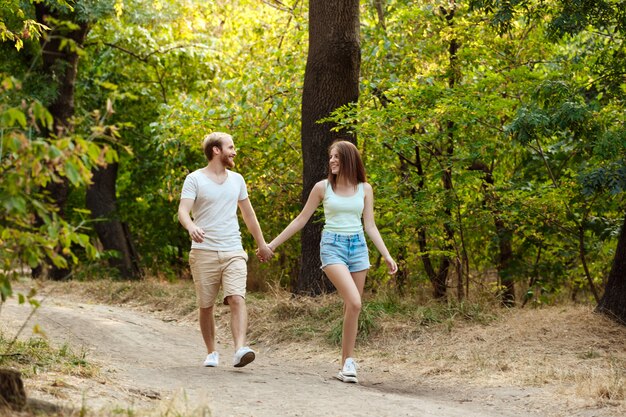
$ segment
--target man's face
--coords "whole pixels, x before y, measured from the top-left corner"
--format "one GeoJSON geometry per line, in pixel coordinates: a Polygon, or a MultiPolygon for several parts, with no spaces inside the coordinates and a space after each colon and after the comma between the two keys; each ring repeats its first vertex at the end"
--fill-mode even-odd
{"type": "Polygon", "coordinates": [[[228,168],[232,168],[235,166],[234,159],[235,155],[236,157],[236,152],[233,141],[229,138],[224,140],[222,144],[221,154],[220,155],[220,160],[223,165],[228,168]]]}

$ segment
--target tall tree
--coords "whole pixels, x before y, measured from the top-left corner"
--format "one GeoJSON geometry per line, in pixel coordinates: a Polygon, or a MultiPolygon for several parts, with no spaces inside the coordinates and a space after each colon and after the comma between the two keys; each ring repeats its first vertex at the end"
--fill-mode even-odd
{"type": "MultiPolygon", "coordinates": [[[[328,116],[339,107],[357,102],[359,90],[360,54],[359,21],[359,0],[340,1],[318,0],[309,0],[309,47],[305,72],[302,105],[301,139],[303,158],[303,186],[302,199],[304,204],[315,183],[326,176],[328,159],[327,150],[333,140],[342,137],[356,142],[356,138],[346,132],[331,131],[335,124],[329,122],[317,123],[321,119],[328,116]]],[[[320,270],[319,248],[320,238],[323,225],[319,214],[315,214],[301,232],[301,265],[298,277],[292,288],[295,293],[317,295],[333,288],[320,270]]]]}
{"type": "MultiPolygon", "coordinates": [[[[56,84],[56,98],[47,106],[54,119],[54,128],[50,135],[62,136],[74,131],[74,122],[77,84],[79,79],[79,59],[89,32],[98,19],[111,13],[113,9],[112,2],[103,2],[96,7],[85,7],[80,3],[75,8],[63,2],[46,1],[36,3],[34,7],[37,21],[50,27],[50,31],[41,41],[42,69],[56,84]]],[[[92,184],[87,191],[87,205],[96,221],[95,229],[104,250],[112,251],[116,254],[110,259],[111,266],[119,270],[120,275],[126,278],[138,276],[139,272],[136,255],[132,247],[128,229],[115,215],[116,198],[114,177],[117,170],[117,162],[109,161],[107,165],[94,168],[92,184]]],[[[61,217],[66,217],[65,208],[70,192],[70,184],[66,177],[60,181],[48,183],[47,190],[55,200],[61,217]]],[[[60,268],[50,262],[48,275],[53,279],[63,279],[70,274],[69,263],[67,268],[60,268]]],[[[36,268],[33,272],[37,276],[41,268],[36,268]]]]}
{"type": "MultiPolygon", "coordinates": [[[[48,109],[54,120],[52,131],[47,133],[59,137],[72,133],[75,108],[74,98],[78,67],[79,54],[89,30],[89,25],[87,21],[75,18],[78,16],[68,6],[52,4],[47,2],[35,3],[35,10],[37,22],[48,26],[52,29],[41,38],[41,46],[42,69],[56,85],[57,93],[55,99],[48,105],[48,109]]],[[[70,188],[68,179],[64,177],[59,180],[50,182],[46,187],[47,192],[54,198],[60,217],[65,217],[65,210],[70,188]]],[[[50,261],[48,274],[52,279],[59,280],[68,276],[71,271],[68,262],[67,267],[59,267],[50,261]]],[[[41,267],[33,269],[33,275],[38,276],[41,271],[41,267]]]]}
{"type": "MultiPolygon", "coordinates": [[[[59,183],[67,180],[75,187],[85,186],[89,181],[91,168],[117,158],[113,150],[100,148],[94,141],[107,129],[98,123],[91,126],[91,134],[87,137],[69,132],[47,109],[59,101],[56,94],[46,94],[46,87],[56,92],[56,88],[49,76],[33,69],[42,59],[40,40],[49,27],[36,22],[35,12],[25,13],[18,2],[9,3],[0,12],[0,38],[7,39],[15,45],[0,43],[1,54],[7,58],[0,66],[0,76],[2,80],[0,107],[0,204],[2,211],[0,226],[3,235],[0,254],[0,304],[13,294],[11,280],[19,276],[24,265],[34,268],[47,260],[60,270],[66,269],[70,261],[76,262],[78,258],[75,249],[82,248],[81,252],[89,258],[95,258],[96,250],[81,224],[84,219],[79,216],[69,223],[60,216],[57,203],[46,189],[51,182],[59,183]],[[32,222],[34,217],[40,220],[36,223],[32,222]],[[20,81],[23,77],[28,83],[20,81]]],[[[20,298],[20,304],[26,298],[36,307],[36,300],[30,298],[32,294],[20,298]]]]}

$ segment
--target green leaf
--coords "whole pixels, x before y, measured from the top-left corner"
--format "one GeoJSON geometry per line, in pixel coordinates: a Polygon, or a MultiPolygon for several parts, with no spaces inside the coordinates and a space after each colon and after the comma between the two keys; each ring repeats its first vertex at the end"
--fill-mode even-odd
{"type": "Polygon", "coordinates": [[[80,185],[83,181],[81,177],[76,164],[71,161],[67,161],[65,165],[65,172],[66,176],[74,186],[76,186],[80,185]]]}
{"type": "Polygon", "coordinates": [[[13,107],[5,110],[1,115],[2,124],[8,127],[12,127],[13,126],[18,125],[22,128],[26,128],[27,124],[26,115],[18,108],[13,107]]]}

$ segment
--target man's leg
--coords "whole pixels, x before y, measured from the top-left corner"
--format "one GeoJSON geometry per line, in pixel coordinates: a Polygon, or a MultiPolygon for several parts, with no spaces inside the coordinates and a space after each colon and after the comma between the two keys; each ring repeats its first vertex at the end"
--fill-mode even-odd
{"type": "Polygon", "coordinates": [[[226,265],[223,271],[223,286],[225,299],[224,300],[225,304],[229,305],[231,316],[231,330],[234,342],[235,352],[233,363],[235,367],[241,367],[247,365],[255,359],[255,352],[245,345],[248,323],[247,310],[245,300],[247,272],[247,254],[243,251],[237,251],[223,254],[226,265]]]}
{"type": "Polygon", "coordinates": [[[219,356],[215,349],[215,341],[216,329],[214,317],[214,302],[218,292],[221,281],[221,274],[217,252],[211,251],[192,249],[190,256],[190,265],[196,291],[197,302],[199,309],[199,324],[203,340],[207,350],[207,356],[204,362],[204,366],[214,367],[218,366],[219,356]]]}
{"type": "Polygon", "coordinates": [[[236,367],[242,367],[254,361],[256,355],[254,351],[245,345],[247,329],[247,310],[244,297],[237,295],[236,295],[226,297],[227,302],[230,307],[231,315],[231,329],[235,346],[235,352],[233,360],[233,365],[236,367]]]}
{"type": "Polygon", "coordinates": [[[234,342],[235,351],[244,346],[245,345],[248,321],[247,316],[247,309],[244,298],[238,295],[236,295],[227,297],[227,302],[229,306],[231,315],[231,330],[234,342]]]}
{"type": "Polygon", "coordinates": [[[213,306],[206,308],[199,308],[199,323],[203,339],[207,349],[207,355],[215,351],[215,329],[214,310],[213,306]]]}

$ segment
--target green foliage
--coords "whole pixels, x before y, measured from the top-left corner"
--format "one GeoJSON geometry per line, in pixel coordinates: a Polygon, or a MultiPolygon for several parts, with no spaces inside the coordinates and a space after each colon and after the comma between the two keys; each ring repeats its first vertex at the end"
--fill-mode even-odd
{"type": "MultiPolygon", "coordinates": [[[[392,254],[401,261],[402,277],[390,277],[373,247],[369,289],[393,288],[414,293],[430,286],[423,259],[428,256],[436,270],[446,256],[452,263],[448,286],[458,264],[470,294],[485,290],[499,296],[503,280],[511,281],[536,304],[548,303],[565,296],[586,296],[591,283],[600,286],[606,276],[621,218],[620,198],[626,182],[624,115],[623,2],[536,1],[411,2],[387,0],[383,20],[371,3],[364,4],[361,19],[361,91],[359,102],[336,110],[329,120],[356,134],[374,190],[376,222],[392,254]],[[510,244],[511,253],[505,265],[501,264],[502,242],[510,244]]],[[[59,236],[82,235],[78,243],[95,238],[85,227],[84,194],[89,169],[101,162],[101,153],[118,154],[120,169],[117,184],[119,218],[128,224],[144,266],[171,279],[184,275],[189,239],[175,218],[183,177],[207,163],[199,148],[203,135],[216,129],[233,134],[238,152],[235,169],[246,177],[251,200],[268,240],[281,231],[302,208],[299,112],[308,36],[306,3],[296,1],[279,3],[244,0],[235,2],[135,1],[57,3],[77,21],[89,21],[91,29],[80,59],[76,92],[77,138],[38,140],[35,127],[52,123],[41,109],[57,97],[48,77],[37,72],[43,26],[32,26],[32,8],[19,12],[15,0],[1,14],[2,51],[12,57],[0,67],[22,87],[4,98],[0,119],[4,128],[2,162],[27,139],[34,144],[14,171],[36,173],[30,184],[6,185],[5,209],[23,216],[45,213],[56,228],[43,237],[28,233],[21,244],[24,266],[48,254],[61,241],[76,247],[76,240],[59,236]],[[69,180],[74,185],[69,214],[59,219],[43,191],[44,181],[69,180]],[[92,127],[102,128],[119,127],[92,140],[92,127]],[[102,109],[96,122],[92,109],[102,109]]],[[[299,238],[295,237],[281,247],[276,261],[254,271],[264,279],[288,287],[300,260],[299,238]]],[[[372,305],[364,308],[367,324],[390,306],[372,305]]],[[[255,244],[243,228],[244,247],[251,251],[255,244]]],[[[90,250],[82,250],[71,260],[80,262],[90,250]]],[[[92,265],[83,267],[82,277],[95,273],[92,265]]]]}
{"type": "Polygon", "coordinates": [[[45,25],[33,19],[27,18],[20,0],[4,0],[1,2],[2,6],[0,13],[0,43],[8,42],[14,45],[15,50],[20,51],[24,46],[24,41],[30,39],[38,40],[49,28],[45,25]]]}
{"type": "MultiPolygon", "coordinates": [[[[112,99],[115,108],[114,123],[133,123],[120,134],[122,142],[132,148],[133,154],[122,155],[121,165],[125,168],[118,181],[120,215],[128,222],[145,266],[165,273],[178,275],[185,267],[189,241],[187,233],[177,223],[175,215],[184,176],[207,163],[199,147],[203,136],[213,130],[227,131],[233,134],[238,151],[236,170],[246,177],[252,202],[268,236],[274,235],[291,220],[299,206],[300,165],[298,137],[299,91],[305,50],[299,44],[305,33],[302,29],[305,17],[300,10],[280,10],[263,3],[248,1],[232,4],[160,1],[158,8],[146,8],[142,2],[130,3],[121,15],[100,22],[90,33],[88,52],[95,60],[84,63],[80,97],[95,106],[103,100],[103,91],[112,99]]],[[[255,248],[250,235],[244,232],[244,245],[250,249],[255,248]]],[[[296,253],[297,243],[295,239],[284,249],[296,253]]],[[[289,256],[289,265],[296,257],[289,256]]]]}
{"type": "MultiPolygon", "coordinates": [[[[51,115],[39,101],[25,102],[21,107],[10,106],[10,96],[15,89],[19,89],[19,82],[11,77],[4,77],[0,91],[3,100],[0,104],[0,170],[3,180],[0,184],[0,206],[3,212],[0,236],[0,286],[2,290],[2,301],[12,294],[9,277],[20,275],[23,267],[35,267],[48,257],[58,268],[67,266],[68,259],[77,264],[76,248],[81,247],[90,258],[97,257],[97,252],[86,232],[85,220],[75,223],[70,223],[59,215],[46,186],[54,182],[68,181],[74,186],[82,186],[88,183],[91,176],[91,168],[115,160],[116,154],[109,148],[96,145],[94,139],[105,135],[110,129],[94,125],[90,136],[85,138],[80,135],[42,138],[39,134],[41,128],[51,129],[53,121],[51,115]]],[[[81,218],[87,213],[83,211],[77,213],[81,218]]]]}
{"type": "MultiPolygon", "coordinates": [[[[363,88],[359,105],[337,110],[334,122],[358,132],[377,195],[377,210],[393,214],[380,216],[384,228],[386,218],[392,224],[384,230],[392,235],[392,253],[403,253],[411,286],[420,282],[420,257],[428,253],[436,268],[438,258],[445,254],[454,258],[467,256],[468,270],[488,275],[497,261],[503,236],[510,238],[513,251],[507,267],[499,270],[499,276],[522,281],[542,289],[541,296],[558,297],[564,285],[574,289],[588,288],[580,262],[584,256],[596,285],[605,277],[611,254],[604,245],[620,216],[615,199],[597,199],[589,190],[605,187],[617,193],[621,188],[622,131],[623,115],[614,111],[623,106],[607,96],[607,90],[589,81],[589,62],[599,62],[606,57],[606,45],[595,39],[603,37],[586,31],[566,44],[545,42],[552,26],[539,23],[533,19],[558,9],[542,8],[539,2],[521,1],[517,2],[470,2],[476,8],[486,8],[497,25],[496,31],[478,15],[458,4],[450,20],[450,3],[404,9],[399,1],[390,3],[383,28],[374,13],[363,16],[363,88]],[[421,230],[426,237],[427,253],[418,245],[415,237],[421,230]],[[442,188],[444,170],[451,171],[451,187],[442,188]],[[602,151],[614,164],[595,157],[595,151],[602,151]],[[453,44],[459,47],[451,61],[449,46],[453,44]],[[604,230],[598,230],[598,217],[606,219],[604,230]],[[524,6],[524,19],[518,18],[519,7],[524,6]],[[452,242],[447,230],[455,231],[452,242]]],[[[596,80],[609,75],[606,70],[596,80]]],[[[384,275],[374,275],[384,283],[384,275]]]]}

